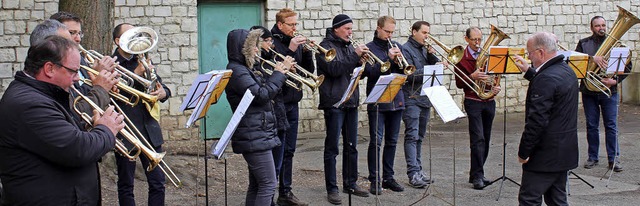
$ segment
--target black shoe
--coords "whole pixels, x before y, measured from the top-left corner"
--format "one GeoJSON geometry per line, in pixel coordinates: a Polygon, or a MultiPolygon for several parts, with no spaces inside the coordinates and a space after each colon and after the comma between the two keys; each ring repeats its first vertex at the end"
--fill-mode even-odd
{"type": "Polygon", "coordinates": [[[481,190],[485,187],[484,180],[483,182],[482,178],[478,178],[474,180],[473,181],[473,189],[480,190],[481,190]]]}
{"type": "Polygon", "coordinates": [[[404,191],[404,188],[400,185],[397,183],[395,179],[391,179],[387,180],[384,180],[382,184],[382,188],[389,189],[396,192],[400,192],[404,191]]]}
{"type": "MultiPolygon", "coordinates": [[[[491,180],[487,179],[484,177],[482,177],[482,182],[483,180],[484,185],[489,185],[491,184],[491,180]]],[[[469,179],[469,183],[473,183],[473,181],[474,179],[470,177],[469,179]]]]}
{"type": "Polygon", "coordinates": [[[332,192],[334,193],[328,193],[327,200],[332,204],[337,205],[341,205],[341,199],[338,193],[336,192],[332,192]]]}
{"type": "Polygon", "coordinates": [[[616,162],[614,167],[614,165],[613,162],[609,162],[608,169],[612,169],[615,172],[619,172],[623,171],[623,168],[620,162],[616,162]]]}
{"type": "Polygon", "coordinates": [[[349,190],[345,188],[343,190],[344,193],[350,194],[362,197],[368,197],[369,195],[369,193],[365,190],[356,185],[354,187],[349,190]]]}
{"type": "Polygon", "coordinates": [[[584,165],[585,170],[586,169],[590,169],[597,165],[598,165],[598,160],[592,160],[590,159],[586,161],[584,165]]]}
{"type": "Polygon", "coordinates": [[[382,190],[381,185],[376,182],[371,182],[370,184],[370,188],[369,192],[372,194],[376,195],[380,195],[382,192],[382,190]]]}
{"type": "Polygon", "coordinates": [[[277,199],[277,204],[280,206],[306,206],[309,204],[300,201],[291,191],[290,191],[283,194],[280,194],[277,199]]]}

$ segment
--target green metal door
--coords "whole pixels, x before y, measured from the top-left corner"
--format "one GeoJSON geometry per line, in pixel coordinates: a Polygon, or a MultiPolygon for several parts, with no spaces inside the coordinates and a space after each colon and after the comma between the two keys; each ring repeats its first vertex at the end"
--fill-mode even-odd
{"type": "MultiPolygon", "coordinates": [[[[255,3],[198,3],[198,38],[199,60],[199,70],[200,74],[208,72],[212,70],[225,70],[228,62],[226,44],[228,32],[234,29],[248,29],[252,26],[257,25],[261,25],[262,19],[262,4],[257,2],[255,3]]],[[[226,98],[226,94],[223,94],[217,104],[211,106],[201,124],[201,137],[207,139],[220,138],[232,115],[230,107],[226,98]]]]}

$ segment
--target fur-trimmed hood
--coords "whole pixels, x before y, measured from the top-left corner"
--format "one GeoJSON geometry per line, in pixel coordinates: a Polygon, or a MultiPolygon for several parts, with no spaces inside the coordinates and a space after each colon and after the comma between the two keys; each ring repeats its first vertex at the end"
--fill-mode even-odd
{"type": "Polygon", "coordinates": [[[256,57],[251,54],[255,46],[259,46],[260,40],[260,36],[264,33],[260,30],[254,30],[250,31],[243,29],[238,29],[231,31],[228,35],[227,40],[228,62],[236,62],[246,66],[252,68],[256,61],[256,57]]]}

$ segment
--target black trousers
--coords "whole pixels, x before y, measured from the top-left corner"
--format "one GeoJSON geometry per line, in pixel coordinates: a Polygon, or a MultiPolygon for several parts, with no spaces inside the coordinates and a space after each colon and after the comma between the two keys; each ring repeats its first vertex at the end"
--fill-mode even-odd
{"type": "Polygon", "coordinates": [[[535,172],[523,170],[522,181],[522,185],[520,189],[518,198],[520,206],[541,205],[542,203],[542,197],[544,194],[544,201],[547,206],[556,206],[568,205],[566,187],[568,175],[567,176],[567,171],[557,172],[535,172]]]}
{"type": "Polygon", "coordinates": [[[488,156],[491,137],[491,132],[493,120],[495,116],[495,101],[482,102],[465,98],[464,102],[465,112],[466,110],[469,123],[470,145],[471,154],[470,159],[470,181],[484,177],[484,165],[488,156]]]}

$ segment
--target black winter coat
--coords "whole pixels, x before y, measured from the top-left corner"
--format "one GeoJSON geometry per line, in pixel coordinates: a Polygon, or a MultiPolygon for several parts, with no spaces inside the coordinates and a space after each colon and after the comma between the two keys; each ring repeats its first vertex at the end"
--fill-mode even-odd
{"type": "MultiPolygon", "coordinates": [[[[400,74],[404,74],[403,70],[399,68],[395,61],[390,59],[388,55],[388,51],[391,47],[387,40],[383,40],[376,37],[377,33],[374,32],[374,36],[373,41],[366,44],[370,51],[383,62],[389,61],[391,65],[389,69],[385,73],[381,73],[380,69],[381,65],[377,63],[374,65],[367,65],[364,70],[362,76],[367,78],[366,94],[369,95],[373,89],[381,75],[387,75],[393,73],[400,74]]],[[[391,103],[371,104],[367,104],[367,111],[393,111],[404,110],[404,95],[401,87],[391,103]]],[[[392,42],[399,46],[402,51],[401,46],[396,42],[392,42]]]]}
{"type": "Polygon", "coordinates": [[[5,92],[3,97],[0,101],[0,124],[0,176],[4,189],[4,205],[98,205],[101,199],[100,194],[99,181],[97,162],[103,155],[111,151],[115,144],[115,138],[112,132],[104,125],[98,125],[88,132],[81,130],[78,123],[70,113],[69,102],[69,93],[55,85],[36,80],[19,71],[5,92]]]}
{"type": "Polygon", "coordinates": [[[562,61],[565,56],[559,55],[546,62],[535,75],[533,69],[529,69],[524,77],[530,80],[526,98],[526,114],[525,125],[520,142],[518,156],[523,159],[529,158],[528,163],[523,164],[523,170],[539,172],[560,172],[576,168],[578,164],[578,136],[577,132],[578,92],[579,94],[576,75],[568,65],[562,61]]]}
{"type": "MultiPolygon", "coordinates": [[[[325,77],[324,83],[319,88],[319,94],[320,98],[319,109],[327,109],[334,108],[334,104],[339,102],[349,85],[349,84],[353,70],[360,65],[360,59],[351,43],[343,40],[335,35],[331,27],[326,30],[326,36],[320,44],[323,47],[328,50],[332,49],[332,48],[336,50],[336,56],[331,62],[325,62],[323,54],[317,54],[316,58],[318,65],[318,75],[324,75],[325,77]]],[[[352,94],[348,101],[343,104],[342,107],[349,108],[356,108],[359,104],[359,90],[356,85],[355,91],[352,94]]]]}
{"type": "Polygon", "coordinates": [[[409,36],[408,41],[402,46],[402,51],[408,63],[416,67],[416,71],[412,75],[408,75],[405,85],[403,85],[403,89],[405,100],[406,105],[415,105],[423,107],[430,107],[431,105],[428,96],[420,96],[421,92],[424,78],[423,74],[425,65],[433,65],[440,61],[434,54],[429,53],[423,45],[419,43],[411,36],[409,36]]]}
{"type": "MultiPolygon", "coordinates": [[[[315,67],[313,63],[312,56],[312,52],[306,51],[303,47],[303,45],[299,45],[295,52],[290,50],[288,47],[292,38],[286,35],[278,29],[277,25],[274,25],[271,31],[274,41],[274,50],[281,54],[286,56],[290,56],[294,58],[298,65],[312,73],[315,71],[315,67]]],[[[289,104],[293,103],[296,104],[301,101],[303,95],[302,90],[299,91],[295,89],[285,85],[282,89],[283,96],[283,100],[285,104],[289,104]]],[[[302,89],[303,85],[297,81],[292,81],[298,84],[298,87],[302,89]]],[[[297,71],[298,75],[303,72],[297,71]]],[[[277,58],[279,62],[283,59],[277,58]]]]}
{"type": "Polygon", "coordinates": [[[247,65],[247,59],[252,58],[247,49],[242,48],[256,46],[260,35],[259,30],[254,30],[250,36],[247,30],[238,29],[230,32],[227,38],[228,62],[227,68],[233,71],[232,75],[225,90],[227,99],[233,111],[235,112],[244,94],[247,89],[255,96],[253,100],[240,121],[236,130],[232,137],[232,147],[234,153],[250,153],[260,151],[269,150],[281,144],[276,134],[276,118],[274,113],[273,100],[280,90],[286,79],[285,75],[275,70],[272,75],[267,78],[261,73],[258,62],[252,65],[249,69],[247,65]]]}

